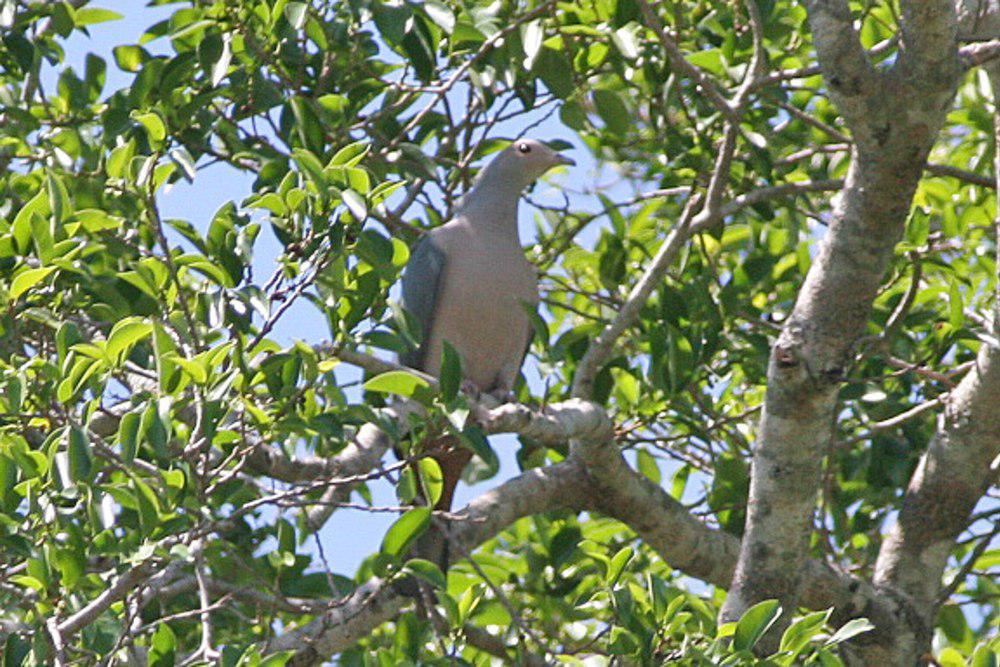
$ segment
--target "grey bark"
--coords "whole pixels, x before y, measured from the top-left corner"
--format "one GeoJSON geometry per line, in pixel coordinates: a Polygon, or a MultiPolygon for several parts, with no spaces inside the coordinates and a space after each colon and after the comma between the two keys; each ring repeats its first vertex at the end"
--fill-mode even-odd
{"type": "MultiPolygon", "coordinates": [[[[909,484],[898,519],[881,548],[875,569],[874,582],[881,587],[899,591],[908,606],[906,633],[897,637],[895,653],[908,662],[916,660],[920,649],[929,644],[938,607],[943,573],[958,536],[968,525],[973,508],[996,478],[1000,445],[1000,346],[996,339],[1000,310],[1000,303],[994,305],[993,336],[984,339],[973,368],[949,395],[934,436],[909,484]]],[[[1000,100],[1000,66],[994,65],[989,71],[995,100],[1000,100]]],[[[1000,113],[995,113],[995,138],[1000,140],[1000,113]]],[[[1000,156],[998,152],[994,176],[1000,181],[1000,156]]],[[[999,210],[995,217],[1000,227],[999,210]]]]}
{"type": "Polygon", "coordinates": [[[875,70],[860,44],[846,0],[807,2],[809,21],[824,79],[854,138],[851,167],[833,213],[833,219],[770,358],[766,396],[754,452],[746,532],[730,590],[721,617],[733,621],[755,603],[776,597],[787,612],[760,645],[763,651],[775,648],[782,629],[799,602],[803,570],[821,468],[834,423],[837,392],[855,344],[867,321],[871,305],[902,232],[914,192],[927,157],[947,113],[961,70],[958,60],[954,9],[940,1],[907,10],[906,49],[890,70],[875,70]]]}

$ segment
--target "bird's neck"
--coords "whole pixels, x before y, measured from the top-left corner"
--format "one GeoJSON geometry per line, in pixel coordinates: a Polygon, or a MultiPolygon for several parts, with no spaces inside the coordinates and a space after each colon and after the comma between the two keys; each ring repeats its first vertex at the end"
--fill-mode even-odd
{"type": "Polygon", "coordinates": [[[519,182],[513,181],[503,182],[485,181],[481,177],[472,189],[462,198],[457,207],[456,213],[466,218],[471,226],[489,228],[489,231],[511,236],[516,239],[518,234],[518,207],[523,187],[519,182]]]}

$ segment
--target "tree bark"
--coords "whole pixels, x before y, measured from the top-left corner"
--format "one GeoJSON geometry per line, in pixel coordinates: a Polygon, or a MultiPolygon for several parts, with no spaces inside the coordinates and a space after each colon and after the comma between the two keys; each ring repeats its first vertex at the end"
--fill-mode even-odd
{"type": "Polygon", "coordinates": [[[730,591],[722,612],[723,621],[737,620],[752,604],[776,597],[786,613],[759,645],[764,652],[772,649],[800,600],[802,575],[822,465],[836,416],[837,392],[857,340],[866,325],[871,306],[902,233],[914,193],[929,152],[944,121],[960,74],[953,8],[941,2],[907,13],[911,43],[889,71],[876,71],[860,45],[847,0],[813,1],[806,4],[823,77],[853,136],[852,160],[844,188],[839,194],[830,225],[790,315],[771,353],[767,382],[767,390],[754,453],[746,530],[730,591]],[[926,51],[943,43],[949,47],[932,53],[926,51]]]}

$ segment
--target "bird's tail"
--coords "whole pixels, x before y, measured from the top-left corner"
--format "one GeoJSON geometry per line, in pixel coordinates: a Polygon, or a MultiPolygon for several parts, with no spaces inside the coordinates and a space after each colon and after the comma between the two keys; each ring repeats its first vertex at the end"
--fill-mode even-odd
{"type": "Polygon", "coordinates": [[[462,446],[458,436],[449,435],[438,438],[426,444],[423,451],[431,453],[432,458],[438,463],[442,473],[442,489],[441,496],[433,509],[441,511],[450,511],[454,493],[465,467],[470,461],[472,454],[470,450],[462,446]]]}
{"type": "MultiPolygon", "coordinates": [[[[442,489],[440,497],[433,509],[437,511],[450,511],[455,490],[465,467],[471,459],[472,453],[462,445],[456,436],[449,435],[436,438],[424,443],[421,451],[429,454],[439,465],[442,475],[442,489]]],[[[445,519],[437,518],[417,542],[414,555],[435,562],[441,569],[445,573],[449,565],[450,557],[448,543],[439,523],[445,519]]]]}

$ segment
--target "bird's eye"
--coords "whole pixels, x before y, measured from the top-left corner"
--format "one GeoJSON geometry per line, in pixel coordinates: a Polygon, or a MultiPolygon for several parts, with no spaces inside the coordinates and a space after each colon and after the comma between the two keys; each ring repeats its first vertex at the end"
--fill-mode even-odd
{"type": "Polygon", "coordinates": [[[519,143],[518,148],[519,152],[523,154],[527,154],[531,152],[531,146],[526,143],[519,143]]]}

